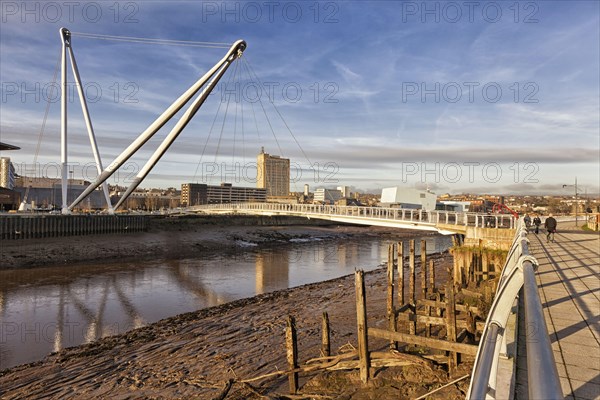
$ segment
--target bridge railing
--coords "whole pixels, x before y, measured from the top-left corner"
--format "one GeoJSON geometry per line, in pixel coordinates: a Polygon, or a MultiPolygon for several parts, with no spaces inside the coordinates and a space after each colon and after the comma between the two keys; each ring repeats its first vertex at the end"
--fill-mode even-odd
{"type": "Polygon", "coordinates": [[[516,328],[509,323],[509,318],[518,319],[516,315],[520,291],[523,295],[524,325],[528,331],[520,337],[525,339],[529,398],[534,399],[564,399],[562,392],[556,365],[549,337],[535,277],[535,270],[538,264],[536,259],[529,254],[527,232],[522,219],[517,222],[517,231],[500,279],[497,293],[492,304],[481,339],[473,370],[467,399],[479,400],[483,399],[510,398],[514,395],[514,377],[516,365],[516,351],[519,338],[516,328]],[[499,363],[506,359],[511,367],[511,376],[502,376],[503,383],[498,380],[499,363]],[[499,386],[507,386],[506,379],[510,379],[508,393],[501,392],[499,386]],[[508,343],[513,342],[509,349],[508,343]]]}
{"type": "Polygon", "coordinates": [[[231,203],[227,204],[212,204],[189,207],[193,210],[207,210],[229,212],[270,212],[291,215],[307,216],[314,215],[328,215],[361,218],[370,218],[408,222],[412,223],[427,224],[433,226],[442,224],[479,227],[514,228],[516,219],[512,215],[504,214],[492,214],[470,213],[437,210],[433,211],[414,209],[387,208],[381,207],[346,206],[328,205],[303,204],[258,203],[231,203]]]}

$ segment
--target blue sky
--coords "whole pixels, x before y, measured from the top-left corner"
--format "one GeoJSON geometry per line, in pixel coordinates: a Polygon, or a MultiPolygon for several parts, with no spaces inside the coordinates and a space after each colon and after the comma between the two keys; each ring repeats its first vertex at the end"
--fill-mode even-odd
{"type": "MultiPolygon", "coordinates": [[[[53,97],[36,175],[57,176],[60,106],[50,86],[60,47],[58,30],[62,25],[74,32],[149,38],[227,43],[243,38],[249,45],[243,57],[273,96],[273,105],[263,91],[258,102],[244,62],[232,66],[205,105],[141,186],[169,187],[192,181],[217,184],[222,180],[253,187],[255,157],[263,145],[266,152],[292,159],[292,190],[301,190],[306,182],[312,187],[347,185],[375,192],[386,186],[428,187],[436,192],[527,193],[569,194],[574,189],[561,187],[578,179],[579,192],[600,193],[600,3],[596,1],[478,2],[424,2],[376,1],[318,2],[309,1],[237,2],[56,2],[2,2],[0,53],[1,104],[0,115],[1,141],[21,146],[22,150],[1,155],[10,157],[20,170],[33,161],[47,98],[53,97]],[[239,87],[240,101],[222,94],[228,81],[230,93],[239,87]]],[[[74,35],[73,48],[88,95],[90,111],[104,164],[108,165],[165,108],[223,56],[225,49],[153,45],[90,39],[74,35]]],[[[69,157],[76,177],[93,177],[92,156],[77,98],[69,97],[69,157]]],[[[173,126],[170,122],[109,182],[126,184],[173,126]]]]}

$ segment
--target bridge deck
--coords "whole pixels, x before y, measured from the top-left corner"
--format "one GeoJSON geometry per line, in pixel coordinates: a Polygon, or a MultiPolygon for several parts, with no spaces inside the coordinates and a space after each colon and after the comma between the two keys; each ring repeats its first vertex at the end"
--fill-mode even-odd
{"type": "MultiPolygon", "coordinates": [[[[530,233],[530,250],[540,263],[537,273],[538,286],[563,392],[566,399],[600,399],[600,236],[596,233],[575,230],[573,225],[559,225],[554,244],[546,242],[545,232],[537,235],[530,233]]],[[[517,394],[527,386],[521,379],[523,375],[517,372],[517,394]]],[[[520,356],[518,360],[518,371],[526,367],[526,359],[520,356]]]]}

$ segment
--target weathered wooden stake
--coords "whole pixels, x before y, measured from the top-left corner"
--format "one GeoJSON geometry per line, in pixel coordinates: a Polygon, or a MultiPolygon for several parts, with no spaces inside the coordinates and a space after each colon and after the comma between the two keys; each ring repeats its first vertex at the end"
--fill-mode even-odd
{"type": "MultiPolygon", "coordinates": [[[[456,321],[456,311],[454,290],[454,286],[452,280],[449,280],[446,286],[446,316],[447,340],[455,342],[457,340],[456,321]]],[[[459,362],[459,358],[458,353],[454,352],[450,352],[448,360],[449,370],[450,374],[454,371],[457,366],[459,362]]]]}
{"type": "Polygon", "coordinates": [[[477,332],[476,331],[476,324],[475,317],[471,311],[469,311],[471,310],[467,311],[466,322],[467,327],[466,328],[468,335],[473,342],[475,341],[477,332]]]}
{"type": "Polygon", "coordinates": [[[491,304],[492,302],[492,288],[488,285],[486,284],[484,287],[484,300],[486,304],[491,304]]]}
{"type": "Polygon", "coordinates": [[[327,312],[323,312],[322,317],[322,352],[324,357],[326,357],[330,356],[330,331],[328,314],[327,312]]]}
{"type": "Polygon", "coordinates": [[[397,242],[397,260],[398,282],[398,291],[399,305],[402,306],[405,304],[404,297],[404,272],[403,263],[404,257],[403,242],[397,242]]]}
{"type": "MultiPolygon", "coordinates": [[[[412,312],[416,314],[415,278],[415,240],[411,239],[409,243],[409,299],[410,304],[412,308],[412,312]]],[[[409,324],[409,333],[414,335],[416,332],[416,321],[410,321],[409,324]]]]}
{"type": "MultiPolygon", "coordinates": [[[[436,302],[442,303],[441,294],[440,292],[436,292],[435,296],[436,302]]],[[[442,317],[442,309],[440,308],[436,308],[436,313],[437,317],[442,317]]]]}
{"type": "MultiPolygon", "coordinates": [[[[434,261],[430,259],[429,264],[429,279],[427,293],[428,291],[428,296],[435,296],[435,276],[434,261]]],[[[427,337],[431,337],[432,333],[431,326],[429,323],[426,328],[426,333],[427,337]]],[[[432,311],[430,306],[426,306],[426,315],[431,317],[431,311],[432,311]]]]}
{"type": "Polygon", "coordinates": [[[435,294],[436,290],[435,285],[435,269],[434,260],[430,260],[429,263],[429,284],[428,293],[432,295],[435,294]]]}
{"type": "Polygon", "coordinates": [[[368,349],[368,335],[367,326],[366,303],[364,279],[364,273],[361,269],[355,272],[356,309],[357,311],[357,325],[358,347],[360,378],[363,383],[368,383],[370,363],[368,349]]]}
{"type": "MultiPolygon", "coordinates": [[[[288,365],[289,369],[292,370],[298,368],[297,355],[297,338],[296,331],[295,320],[293,316],[289,315],[287,320],[286,339],[286,349],[288,365]]],[[[291,394],[295,394],[298,389],[298,372],[290,372],[289,375],[289,388],[291,394]]]]}
{"type": "MultiPolygon", "coordinates": [[[[396,323],[394,303],[394,257],[395,253],[394,244],[390,244],[388,248],[387,278],[387,310],[388,326],[391,331],[396,331],[396,323]]],[[[390,343],[390,349],[396,349],[396,343],[392,340],[390,343]]]]}
{"type": "Polygon", "coordinates": [[[426,298],[427,294],[427,265],[426,244],[426,240],[421,240],[420,252],[421,268],[421,294],[422,298],[426,298]]]}

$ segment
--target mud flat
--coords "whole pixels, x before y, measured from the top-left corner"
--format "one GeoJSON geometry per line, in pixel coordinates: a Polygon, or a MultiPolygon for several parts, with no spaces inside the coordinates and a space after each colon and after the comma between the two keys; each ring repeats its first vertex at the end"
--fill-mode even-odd
{"type": "Polygon", "coordinates": [[[415,231],[400,231],[396,229],[346,225],[336,225],[326,221],[308,220],[304,218],[234,217],[220,216],[215,217],[176,218],[154,218],[149,221],[147,232],[127,234],[78,236],[53,238],[20,240],[0,240],[0,269],[30,268],[44,266],[103,260],[115,260],[194,257],[219,252],[237,251],[243,246],[277,246],[296,241],[315,239],[327,240],[342,239],[359,235],[383,236],[389,234],[395,236],[415,236],[415,231]]]}
{"type": "MultiPolygon", "coordinates": [[[[261,295],[194,312],[179,315],[118,336],[105,338],[91,344],[62,350],[39,362],[13,368],[0,372],[0,399],[42,398],[63,399],[67,398],[104,399],[148,398],[153,399],[190,398],[212,399],[217,397],[228,379],[247,379],[279,370],[287,370],[284,332],[287,314],[294,315],[298,331],[299,358],[301,362],[318,356],[321,343],[320,319],[323,311],[328,311],[331,325],[331,346],[333,355],[349,343],[356,346],[356,321],[354,279],[354,275],[261,295]]],[[[361,386],[357,371],[342,371],[300,374],[301,392],[338,399],[415,398],[452,379],[442,367],[430,362],[402,367],[379,369],[368,386],[361,386]]],[[[386,292],[385,269],[379,268],[366,274],[369,327],[385,327],[386,292]]],[[[235,383],[225,398],[230,399],[246,399],[261,398],[257,393],[274,398],[287,392],[286,376],[252,382],[253,387],[235,383]]],[[[453,399],[463,398],[469,381],[464,380],[433,395],[428,398],[453,399]]],[[[444,282],[446,266],[452,263],[448,253],[432,257],[437,265],[437,279],[444,282]]],[[[388,342],[372,340],[370,349],[387,348],[388,342]]],[[[456,374],[467,375],[470,365],[467,361],[456,374]]]]}

